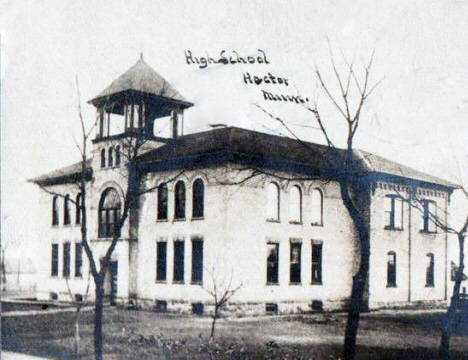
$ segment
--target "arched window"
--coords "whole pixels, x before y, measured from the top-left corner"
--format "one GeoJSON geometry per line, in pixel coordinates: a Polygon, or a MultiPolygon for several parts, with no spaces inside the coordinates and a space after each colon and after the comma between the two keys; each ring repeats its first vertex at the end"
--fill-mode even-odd
{"type": "Polygon", "coordinates": [[[202,180],[200,179],[196,179],[193,184],[193,188],[192,211],[192,217],[195,218],[203,218],[204,216],[204,184],[202,180]]]}
{"type": "Polygon", "coordinates": [[[158,198],[157,216],[157,220],[167,220],[168,218],[168,191],[167,184],[163,183],[158,186],[157,194],[158,198]]]}
{"type": "Polygon", "coordinates": [[[177,219],[185,219],[185,214],[186,194],[186,190],[185,185],[183,181],[178,181],[175,186],[175,209],[174,218],[177,219]]]}
{"type": "Polygon", "coordinates": [[[106,165],[106,151],[107,150],[103,149],[101,151],[101,168],[104,168],[106,165]]]}
{"type": "Polygon", "coordinates": [[[64,199],[64,224],[66,225],[70,224],[71,221],[70,216],[69,199],[69,195],[66,195],[64,199]]]}
{"type": "Polygon", "coordinates": [[[120,197],[116,189],[112,188],[107,188],[103,193],[100,200],[99,207],[99,237],[113,237],[118,229],[117,224],[119,220],[121,207],[121,202],[120,197]]]}
{"type": "Polygon", "coordinates": [[[52,211],[52,225],[58,225],[59,223],[59,211],[58,196],[54,196],[53,198],[52,211]]]}
{"type": "Polygon", "coordinates": [[[427,257],[426,277],[426,286],[429,287],[433,287],[434,285],[434,254],[428,252],[427,257]]]}
{"type": "Polygon", "coordinates": [[[296,185],[291,188],[290,197],[290,218],[291,222],[296,223],[301,223],[302,221],[302,193],[300,187],[296,185]]]}
{"type": "Polygon", "coordinates": [[[387,287],[396,287],[396,253],[392,251],[387,253],[387,287]]]}
{"type": "Polygon", "coordinates": [[[312,193],[312,225],[316,225],[321,226],[323,225],[323,195],[320,189],[314,189],[312,193]]]}
{"type": "Polygon", "coordinates": [[[121,164],[121,148],[122,147],[118,146],[116,148],[116,155],[115,164],[116,166],[120,166],[121,164]]]}
{"type": "Polygon", "coordinates": [[[108,166],[111,167],[113,166],[113,147],[110,147],[108,150],[108,166]]]}
{"type": "Polygon", "coordinates": [[[79,192],[76,198],[75,209],[76,207],[75,219],[75,223],[77,224],[81,224],[81,220],[82,202],[82,196],[79,192]]]}
{"type": "Polygon", "coordinates": [[[267,220],[274,221],[279,221],[280,217],[280,187],[276,183],[270,182],[267,186],[267,220]]]}

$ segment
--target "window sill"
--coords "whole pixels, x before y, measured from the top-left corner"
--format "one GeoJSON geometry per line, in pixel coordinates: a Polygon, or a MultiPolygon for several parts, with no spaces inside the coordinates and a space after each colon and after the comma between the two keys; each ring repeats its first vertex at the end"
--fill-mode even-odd
{"type": "Polygon", "coordinates": [[[321,286],[324,284],[321,282],[316,281],[318,282],[311,282],[310,286],[311,285],[317,286],[321,286]]]}
{"type": "Polygon", "coordinates": [[[267,219],[266,222],[275,223],[280,223],[280,220],[276,219],[267,219]]]}
{"type": "Polygon", "coordinates": [[[422,234],[432,235],[437,234],[437,231],[419,230],[421,231],[418,231],[422,234]]]}
{"type": "Polygon", "coordinates": [[[183,281],[177,281],[173,280],[172,284],[182,285],[185,284],[185,281],[181,280],[183,281]]]}
{"type": "Polygon", "coordinates": [[[428,288],[433,288],[436,286],[433,284],[426,284],[425,287],[428,288]]]}
{"type": "Polygon", "coordinates": [[[395,231],[404,231],[404,229],[402,228],[397,228],[389,226],[385,226],[384,229],[384,230],[395,231]]]}
{"type": "Polygon", "coordinates": [[[73,278],[80,280],[84,279],[83,278],[83,276],[81,275],[75,275],[75,277],[73,278]]]}
{"type": "Polygon", "coordinates": [[[395,284],[387,284],[387,286],[385,287],[390,288],[395,288],[398,286],[395,284]]]}
{"type": "Polygon", "coordinates": [[[266,285],[269,286],[278,286],[280,285],[279,282],[267,282],[266,285]]]}
{"type": "Polygon", "coordinates": [[[193,217],[192,216],[191,221],[200,221],[206,219],[203,217],[193,217]]]}
{"type": "Polygon", "coordinates": [[[66,224],[63,224],[64,227],[68,228],[72,227],[72,224],[70,223],[66,224]]]}
{"type": "Polygon", "coordinates": [[[155,283],[158,284],[167,284],[167,280],[156,280],[155,283]]]}
{"type": "Polygon", "coordinates": [[[311,226],[314,226],[323,227],[323,223],[311,223],[311,226]]]}
{"type": "Polygon", "coordinates": [[[303,284],[300,282],[290,282],[289,285],[300,286],[303,284]]]}
{"type": "Polygon", "coordinates": [[[60,228],[59,224],[55,224],[51,226],[51,228],[56,229],[60,228]]]}
{"type": "Polygon", "coordinates": [[[302,221],[289,221],[290,224],[298,225],[302,225],[303,224],[302,221]]]}
{"type": "Polygon", "coordinates": [[[186,221],[186,218],[174,218],[173,222],[182,222],[186,221]]]}
{"type": "Polygon", "coordinates": [[[157,219],[156,221],[160,223],[167,222],[168,222],[168,219],[157,219]]]}
{"type": "Polygon", "coordinates": [[[190,284],[193,285],[203,285],[203,281],[191,281],[190,284]]]}

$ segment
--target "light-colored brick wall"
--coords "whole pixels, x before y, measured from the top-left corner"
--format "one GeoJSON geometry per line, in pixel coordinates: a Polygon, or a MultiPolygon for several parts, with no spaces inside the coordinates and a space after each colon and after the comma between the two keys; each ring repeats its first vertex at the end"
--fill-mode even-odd
{"type": "MultiPolygon", "coordinates": [[[[429,301],[442,301],[446,299],[446,257],[446,233],[439,228],[436,234],[421,232],[421,226],[422,212],[414,206],[418,203],[414,199],[411,207],[407,200],[403,205],[403,230],[385,230],[385,210],[384,199],[387,194],[398,194],[408,199],[410,194],[408,188],[394,183],[379,182],[373,194],[371,204],[371,256],[369,281],[370,291],[370,307],[387,306],[391,304],[396,305],[406,302],[429,301]],[[387,287],[387,254],[390,250],[396,253],[396,287],[387,287]],[[426,286],[427,253],[434,253],[434,287],[426,286]]],[[[425,188],[418,188],[417,198],[436,201],[440,217],[444,216],[448,206],[448,193],[444,191],[425,188]]]]}

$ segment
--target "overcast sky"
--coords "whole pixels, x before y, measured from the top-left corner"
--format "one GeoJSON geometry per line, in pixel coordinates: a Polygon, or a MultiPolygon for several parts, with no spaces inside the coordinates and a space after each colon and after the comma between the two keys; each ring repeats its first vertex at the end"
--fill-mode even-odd
{"type": "MultiPolygon", "coordinates": [[[[353,63],[358,75],[375,49],[371,79],[374,83],[384,78],[367,102],[356,140],[356,146],[432,174],[457,181],[457,162],[462,163],[468,151],[468,121],[468,3],[463,1],[363,2],[333,1],[282,2],[211,1],[1,1],[1,156],[2,238],[24,240],[40,238],[40,228],[47,225],[36,223],[38,190],[25,180],[79,160],[73,137],[79,138],[76,79],[78,79],[85,117],[91,124],[95,115],[93,107],[86,103],[136,62],[142,52],[146,62],[174,86],[182,95],[195,104],[185,115],[186,132],[208,130],[209,124],[218,123],[271,132],[284,130],[254,105],[257,104],[285,119],[300,136],[310,141],[323,142],[321,134],[309,126],[316,126],[310,113],[295,103],[273,103],[264,100],[261,89],[287,95],[301,95],[312,103],[317,96],[316,66],[321,70],[334,91],[337,87],[330,73],[329,43],[340,71],[344,71],[344,58],[353,63]],[[218,57],[223,49],[230,55],[236,50],[241,56],[260,54],[258,48],[265,52],[269,64],[210,65],[206,68],[187,64],[185,51],[190,50],[194,56],[218,57]],[[288,85],[246,84],[243,77],[247,73],[258,76],[272,75],[288,79],[288,85]]],[[[340,145],[340,115],[330,110],[323,92],[318,99],[333,137],[340,145]]]]}

